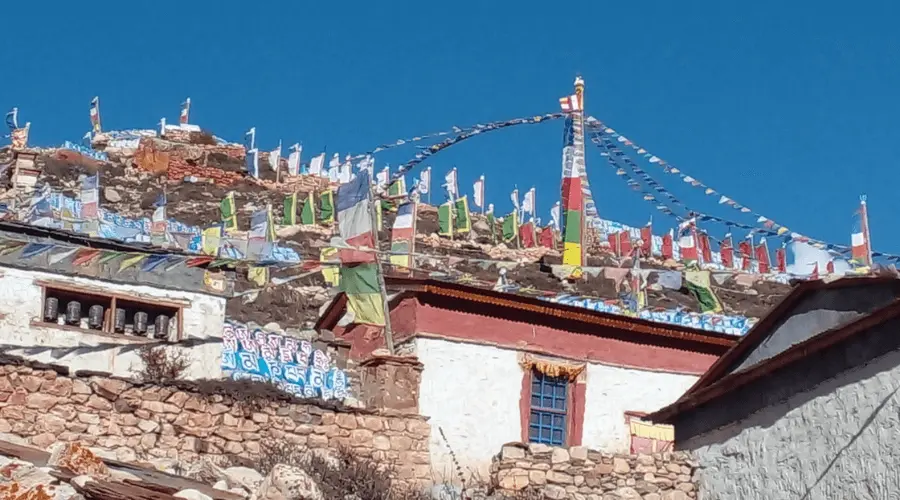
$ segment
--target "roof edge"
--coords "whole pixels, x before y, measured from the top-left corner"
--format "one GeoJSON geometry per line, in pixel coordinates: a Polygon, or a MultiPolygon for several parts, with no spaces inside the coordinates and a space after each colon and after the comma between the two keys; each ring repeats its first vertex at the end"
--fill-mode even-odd
{"type": "Polygon", "coordinates": [[[689,391],[675,402],[651,414],[647,418],[656,423],[671,423],[677,415],[696,408],[717,398],[730,391],[770,374],[775,371],[786,367],[806,357],[838,344],[857,334],[900,316],[900,299],[897,299],[868,315],[846,324],[832,329],[799,343],[771,358],[741,371],[730,374],[707,386],[698,389],[692,393],[689,391]]]}

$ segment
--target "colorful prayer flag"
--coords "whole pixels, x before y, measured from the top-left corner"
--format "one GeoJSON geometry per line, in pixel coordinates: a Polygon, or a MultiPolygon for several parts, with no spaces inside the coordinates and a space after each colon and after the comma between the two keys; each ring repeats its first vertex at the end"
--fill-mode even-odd
{"type": "Polygon", "coordinates": [[[237,230],[236,209],[234,196],[234,192],[229,192],[220,204],[220,209],[221,219],[224,225],[225,230],[237,230]]]}
{"type": "Polygon", "coordinates": [[[411,254],[414,237],[414,229],[417,204],[414,202],[407,202],[400,206],[391,231],[391,250],[390,263],[401,268],[407,268],[411,266],[412,257],[411,254]],[[405,255],[396,255],[400,253],[405,255]]]}
{"type": "Polygon", "coordinates": [[[308,194],[308,197],[302,208],[300,219],[302,224],[309,225],[315,224],[315,209],[314,194],[311,190],[308,194]]]}
{"type": "Polygon", "coordinates": [[[332,224],[334,221],[334,195],[333,191],[329,189],[324,192],[320,195],[320,222],[327,224],[332,224]]]}
{"type": "Polygon", "coordinates": [[[378,264],[373,262],[341,267],[340,274],[341,289],[345,293],[348,300],[347,305],[347,310],[353,314],[353,323],[381,326],[385,325],[385,319],[383,301],[377,277],[377,268],[378,264]]]}
{"type": "Polygon", "coordinates": [[[471,228],[471,221],[468,204],[467,197],[466,195],[456,200],[454,218],[454,224],[456,232],[461,234],[468,233],[471,228]]]}
{"type": "Polygon", "coordinates": [[[340,236],[349,246],[359,248],[366,248],[370,251],[361,251],[340,249],[340,259],[342,263],[369,262],[375,261],[372,213],[370,205],[370,182],[367,171],[362,171],[354,179],[338,188],[337,204],[339,231],[340,236]]]}
{"type": "Polygon", "coordinates": [[[283,225],[296,225],[296,217],[298,198],[298,194],[295,192],[285,198],[283,204],[283,225]]]}

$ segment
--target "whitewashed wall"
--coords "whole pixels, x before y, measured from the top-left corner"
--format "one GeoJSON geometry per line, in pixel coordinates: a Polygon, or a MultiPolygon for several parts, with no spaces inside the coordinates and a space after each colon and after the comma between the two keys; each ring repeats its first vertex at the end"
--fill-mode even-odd
{"type": "Polygon", "coordinates": [[[611,452],[628,452],[630,443],[629,432],[624,415],[626,411],[653,412],[677,400],[697,380],[697,376],[672,373],[648,371],[597,364],[589,364],[587,368],[583,444],[593,449],[611,452]]]}
{"type": "Polygon", "coordinates": [[[435,474],[454,477],[455,473],[447,446],[449,444],[464,470],[479,470],[485,478],[493,455],[499,452],[503,444],[521,440],[521,428],[519,411],[522,377],[522,369],[518,364],[516,351],[478,345],[419,338],[415,340],[417,357],[424,366],[420,388],[420,414],[430,417],[432,429],[430,441],[430,455],[435,474]],[[445,433],[448,443],[441,439],[439,428],[445,433]]]}
{"type": "MultiPolygon", "coordinates": [[[[430,455],[436,474],[448,475],[453,470],[450,455],[438,429],[442,429],[464,471],[479,471],[484,478],[493,457],[505,443],[521,441],[520,402],[523,372],[519,364],[517,351],[489,346],[433,339],[417,338],[415,342],[416,354],[424,366],[420,390],[420,413],[430,418],[431,428],[430,455]]],[[[628,452],[629,435],[624,416],[625,411],[654,411],[678,399],[697,380],[696,376],[629,369],[590,363],[586,371],[586,387],[583,445],[593,449],[609,452],[628,452]]]]}
{"type": "MultiPolygon", "coordinates": [[[[142,367],[136,349],[114,347],[118,344],[133,346],[124,335],[121,339],[109,336],[47,327],[36,327],[31,325],[32,320],[40,321],[42,314],[42,298],[41,287],[35,284],[35,280],[49,280],[77,285],[88,285],[114,292],[138,294],[160,299],[190,300],[191,307],[183,309],[183,338],[205,339],[210,338],[221,339],[224,320],[225,299],[210,295],[149,287],[117,284],[91,279],[10,268],[0,268],[0,330],[0,344],[24,347],[12,350],[11,354],[21,355],[42,362],[65,365],[74,370],[91,370],[108,372],[121,376],[128,376],[142,367]],[[112,346],[111,348],[92,351],[89,346],[112,346]],[[73,346],[85,349],[72,350],[73,346]]],[[[222,340],[215,340],[185,349],[192,362],[185,378],[217,378],[221,376],[222,340]]]]}

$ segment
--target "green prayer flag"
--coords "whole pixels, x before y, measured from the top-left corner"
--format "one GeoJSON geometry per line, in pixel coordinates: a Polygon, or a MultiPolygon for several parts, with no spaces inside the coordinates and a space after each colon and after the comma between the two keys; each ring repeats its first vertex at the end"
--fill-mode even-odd
{"type": "Polygon", "coordinates": [[[351,266],[340,266],[340,288],[346,294],[348,310],[353,313],[353,322],[381,326],[385,324],[384,306],[380,288],[378,284],[376,262],[351,266]]]}
{"type": "Polygon", "coordinates": [[[451,203],[447,202],[438,208],[439,235],[446,236],[452,236],[451,217],[451,203]]]}
{"type": "Polygon", "coordinates": [[[237,229],[236,214],[236,209],[234,197],[234,192],[229,192],[220,204],[221,220],[223,221],[225,229],[237,229]]]}
{"type": "Polygon", "coordinates": [[[284,198],[283,211],[283,225],[296,225],[296,216],[298,197],[296,192],[284,198]]]}
{"type": "Polygon", "coordinates": [[[300,216],[301,224],[312,225],[310,224],[315,224],[315,211],[314,198],[313,192],[310,192],[307,200],[304,204],[300,216]]]}
{"type": "Polygon", "coordinates": [[[504,242],[509,242],[517,238],[519,228],[518,219],[516,211],[513,211],[509,216],[504,219],[502,229],[503,238],[504,242]]]}
{"type": "Polygon", "coordinates": [[[320,222],[327,224],[330,224],[334,222],[334,194],[332,190],[326,190],[320,197],[320,222]]]}
{"type": "Polygon", "coordinates": [[[720,302],[710,287],[710,273],[707,269],[702,271],[686,271],[685,274],[684,286],[697,300],[703,313],[711,312],[716,313],[722,312],[723,308],[720,302]]]}
{"type": "Polygon", "coordinates": [[[466,233],[470,231],[471,227],[471,220],[467,200],[467,196],[464,196],[456,200],[455,207],[455,212],[454,214],[455,218],[454,222],[455,230],[459,233],[466,233]]]}

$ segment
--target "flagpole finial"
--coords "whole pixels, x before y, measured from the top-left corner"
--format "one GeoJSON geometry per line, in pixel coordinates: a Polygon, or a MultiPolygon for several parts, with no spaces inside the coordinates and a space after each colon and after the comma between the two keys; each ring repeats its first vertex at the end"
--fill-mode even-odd
{"type": "Polygon", "coordinates": [[[865,194],[861,194],[859,197],[861,204],[866,204],[867,200],[867,195],[865,194]]]}
{"type": "Polygon", "coordinates": [[[583,79],[580,75],[577,75],[575,79],[574,84],[576,94],[580,94],[584,92],[585,83],[583,79]]]}

